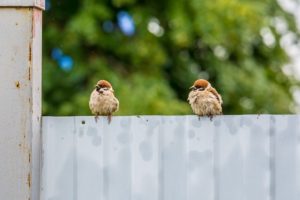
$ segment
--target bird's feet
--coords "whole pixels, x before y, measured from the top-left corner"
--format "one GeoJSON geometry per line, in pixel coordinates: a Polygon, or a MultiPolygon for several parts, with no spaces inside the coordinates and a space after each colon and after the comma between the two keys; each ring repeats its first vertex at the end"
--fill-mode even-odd
{"type": "Polygon", "coordinates": [[[97,114],[95,117],[95,121],[97,124],[99,117],[97,114]]]}
{"type": "Polygon", "coordinates": [[[200,121],[201,116],[199,114],[198,117],[198,121],[200,121]]]}
{"type": "Polygon", "coordinates": [[[210,120],[211,122],[213,118],[213,117],[212,113],[211,115],[210,113],[208,116],[210,120]]]}
{"type": "Polygon", "coordinates": [[[110,124],[112,119],[112,115],[109,115],[107,116],[108,120],[108,124],[110,124]]]}

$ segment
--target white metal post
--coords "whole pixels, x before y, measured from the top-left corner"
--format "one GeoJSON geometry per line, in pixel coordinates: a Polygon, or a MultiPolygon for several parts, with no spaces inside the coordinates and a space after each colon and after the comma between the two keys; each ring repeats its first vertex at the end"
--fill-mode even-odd
{"type": "Polygon", "coordinates": [[[39,200],[39,189],[40,153],[41,107],[41,52],[42,18],[42,11],[44,7],[44,0],[0,0],[0,94],[0,199],[13,200],[39,200]]]}

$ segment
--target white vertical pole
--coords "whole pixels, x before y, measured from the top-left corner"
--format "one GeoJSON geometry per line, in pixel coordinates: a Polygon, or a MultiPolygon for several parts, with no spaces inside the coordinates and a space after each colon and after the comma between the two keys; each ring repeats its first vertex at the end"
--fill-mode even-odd
{"type": "Polygon", "coordinates": [[[38,200],[40,187],[39,178],[40,162],[41,106],[41,56],[42,12],[44,5],[44,0],[0,0],[0,25],[1,29],[0,34],[0,199],[13,200],[38,200]]]}

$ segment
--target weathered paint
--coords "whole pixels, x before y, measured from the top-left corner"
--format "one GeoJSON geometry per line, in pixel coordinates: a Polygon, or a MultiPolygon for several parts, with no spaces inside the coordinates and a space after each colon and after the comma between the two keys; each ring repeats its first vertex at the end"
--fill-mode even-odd
{"type": "Polygon", "coordinates": [[[0,50],[0,96],[1,100],[0,109],[0,150],[1,154],[0,175],[0,181],[1,185],[0,190],[0,199],[18,200],[23,199],[39,200],[39,183],[40,139],[40,134],[41,124],[39,120],[41,113],[41,93],[39,88],[41,87],[41,32],[42,22],[41,17],[33,20],[37,12],[40,17],[42,11],[29,1],[2,0],[0,3],[0,25],[1,29],[0,34],[1,45],[0,50]]]}
{"type": "Polygon", "coordinates": [[[1,0],[0,3],[0,7],[35,7],[40,9],[44,9],[45,7],[45,0],[1,0]]]}
{"type": "Polygon", "coordinates": [[[41,200],[94,200],[98,199],[109,200],[235,200],[300,200],[300,116],[294,115],[285,116],[259,115],[244,115],[242,116],[218,116],[211,121],[207,118],[199,119],[195,116],[165,116],[113,117],[111,125],[104,117],[96,123],[93,117],[43,117],[43,130],[42,181],[41,200]]]}

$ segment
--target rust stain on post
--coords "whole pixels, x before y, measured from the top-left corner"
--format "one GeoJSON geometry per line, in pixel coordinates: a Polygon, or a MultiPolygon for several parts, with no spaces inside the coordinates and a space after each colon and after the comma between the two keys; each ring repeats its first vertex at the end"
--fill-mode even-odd
{"type": "Polygon", "coordinates": [[[30,63],[32,60],[32,51],[31,42],[29,45],[29,59],[28,57],[30,63]]]}
{"type": "Polygon", "coordinates": [[[31,78],[31,72],[32,58],[32,43],[29,43],[29,54],[28,59],[29,63],[28,72],[28,79],[30,82],[31,78]]]}
{"type": "Polygon", "coordinates": [[[31,175],[32,174],[28,173],[27,180],[27,184],[29,187],[30,189],[31,187],[31,175]]]}
{"type": "Polygon", "coordinates": [[[16,88],[20,89],[18,88],[20,88],[20,83],[21,82],[17,81],[15,83],[16,88]]]}
{"type": "Polygon", "coordinates": [[[31,66],[30,64],[28,71],[28,79],[30,82],[31,78],[31,66]]]}

